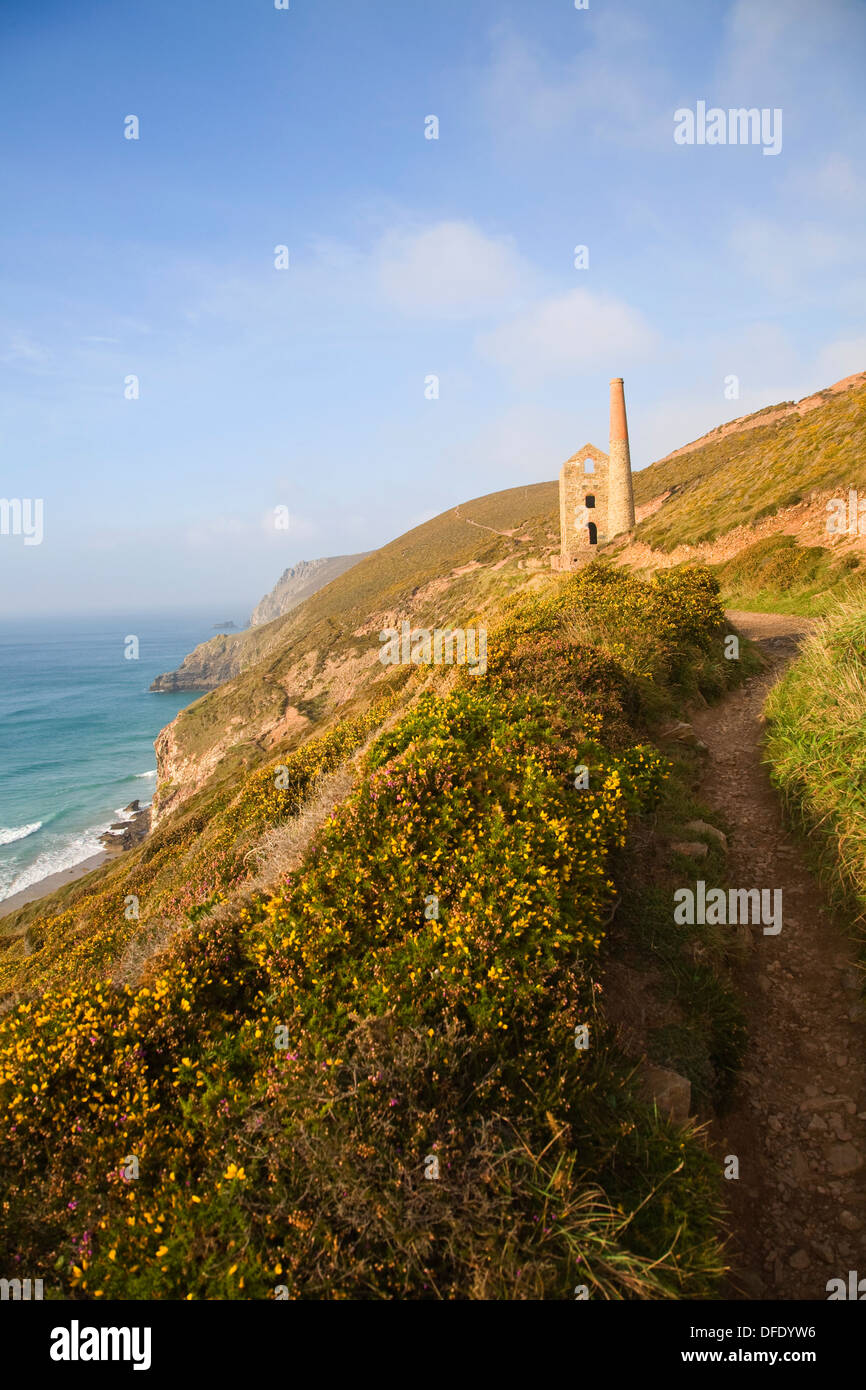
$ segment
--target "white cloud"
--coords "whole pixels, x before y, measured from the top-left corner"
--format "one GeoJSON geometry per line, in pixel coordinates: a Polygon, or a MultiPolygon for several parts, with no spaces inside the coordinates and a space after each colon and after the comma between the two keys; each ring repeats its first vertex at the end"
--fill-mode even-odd
{"type": "Polygon", "coordinates": [[[755,277],[770,289],[789,294],[796,289],[803,289],[808,296],[811,278],[817,272],[841,268],[844,264],[860,260],[860,246],[858,240],[830,226],[816,223],[795,224],[758,217],[744,217],[733,226],[730,239],[732,252],[745,272],[755,277]]]}
{"type": "Polygon", "coordinates": [[[699,377],[692,373],[686,390],[674,389],[630,417],[633,466],[641,467],[696,439],[722,423],[786,401],[796,401],[866,369],[866,335],[833,341],[800,353],[783,328],[774,322],[755,322],[738,334],[717,338],[704,345],[709,370],[699,377]],[[724,396],[725,376],[735,373],[739,383],[739,399],[730,401],[724,396]]]}
{"type": "Polygon", "coordinates": [[[576,289],[558,296],[550,297],[479,337],[478,346],[482,354],[502,365],[521,381],[569,374],[589,366],[607,370],[601,365],[607,360],[611,376],[626,361],[647,356],[655,341],[655,334],[638,311],[622,301],[581,289],[576,289]]]}
{"type": "Polygon", "coordinates": [[[670,141],[670,103],[659,98],[668,78],[654,50],[658,37],[658,26],[648,26],[643,18],[619,5],[613,15],[600,11],[574,14],[580,29],[575,52],[569,47],[567,57],[545,51],[503,25],[494,32],[492,56],[478,83],[487,118],[499,136],[511,145],[528,135],[535,149],[538,137],[571,128],[587,141],[643,147],[657,145],[660,132],[670,141]]]}
{"type": "Polygon", "coordinates": [[[850,159],[840,153],[829,153],[820,163],[799,170],[789,178],[788,187],[793,194],[802,199],[808,199],[811,205],[838,205],[841,211],[859,209],[866,205],[866,180],[850,159]]]}
{"type": "Polygon", "coordinates": [[[250,522],[235,516],[204,517],[186,530],[186,543],[191,548],[214,548],[221,549],[233,541],[249,538],[251,529],[250,522]]]}
{"type": "Polygon", "coordinates": [[[760,106],[770,104],[771,97],[762,98],[760,88],[771,88],[776,95],[784,92],[801,99],[808,90],[810,103],[820,98],[829,73],[824,61],[859,47],[861,55],[866,29],[866,14],[860,0],[747,0],[735,0],[729,11],[719,73],[722,82],[738,89],[743,101],[760,106]],[[808,87],[801,85],[804,78],[808,79],[808,87]]]}
{"type": "Polygon", "coordinates": [[[463,317],[502,307],[530,280],[530,273],[519,256],[511,239],[489,237],[471,222],[445,221],[419,231],[389,233],[378,247],[378,281],[386,300],[404,312],[463,317]]]}
{"type": "Polygon", "coordinates": [[[821,349],[816,360],[815,377],[822,385],[831,385],[836,381],[866,370],[866,334],[848,339],[841,339],[826,345],[821,349]]]}
{"type": "Polygon", "coordinates": [[[580,445],[598,435],[602,448],[606,437],[607,399],[603,393],[592,409],[584,409],[577,400],[569,409],[547,407],[528,402],[517,401],[488,421],[455,450],[455,479],[467,498],[523,484],[530,484],[556,478],[561,465],[580,445]],[[460,480],[471,479],[470,487],[460,480]]]}
{"type": "Polygon", "coordinates": [[[12,337],[0,360],[8,364],[22,364],[32,366],[39,366],[48,362],[51,356],[50,352],[32,339],[24,335],[19,334],[12,337]]]}

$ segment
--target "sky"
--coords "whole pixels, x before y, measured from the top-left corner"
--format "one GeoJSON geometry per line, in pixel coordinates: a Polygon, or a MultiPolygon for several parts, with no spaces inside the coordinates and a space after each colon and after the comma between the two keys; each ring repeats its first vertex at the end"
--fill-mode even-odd
{"type": "Polygon", "coordinates": [[[42,543],[28,545],[12,514],[0,542],[0,616],[200,611],[241,622],[288,564],[373,548],[459,502],[503,488],[555,478],[562,462],[587,440],[607,449],[608,380],[624,377],[635,470],[730,418],[811,392],[866,367],[865,0],[592,0],[579,10],[573,0],[293,0],[282,10],[271,0],[39,0],[1,0],[0,22],[0,496],[42,502],[42,543]],[[677,143],[675,113],[698,105],[780,112],[781,145],[677,143]]]}

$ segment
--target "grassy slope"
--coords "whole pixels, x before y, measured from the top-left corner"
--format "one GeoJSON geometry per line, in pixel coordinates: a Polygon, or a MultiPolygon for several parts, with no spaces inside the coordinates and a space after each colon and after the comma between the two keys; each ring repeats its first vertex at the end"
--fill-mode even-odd
{"type": "Polygon", "coordinates": [[[677,545],[713,540],[739,525],[752,522],[800,499],[812,489],[866,485],[866,385],[833,395],[826,393],[823,405],[810,412],[710,442],[683,456],[652,465],[635,476],[635,492],[638,505],[674,487],[676,493],[657,513],[647,518],[637,529],[637,538],[659,549],[671,550],[677,545]]]}
{"type": "MultiPolygon", "coordinates": [[[[487,567],[506,562],[494,575],[468,575],[453,582],[446,595],[434,595],[417,618],[421,623],[455,623],[524,581],[518,559],[543,556],[556,539],[558,508],[557,484],[544,483],[481,497],[439,516],[383,547],[286,617],[243,637],[245,672],[239,678],[189,707],[176,724],[179,747],[195,756],[202,755],[233,716],[242,715],[247,739],[285,713],[299,663],[312,652],[320,670],[325,657],[363,657],[371,643],[352,634],[374,612],[407,610],[417,592],[458,567],[475,563],[487,567]],[[472,520],[528,540],[511,540],[467,524],[472,520]]],[[[657,463],[634,476],[638,506],[673,488],[673,497],[637,528],[637,539],[662,550],[710,540],[794,502],[812,489],[866,485],[866,385],[826,396],[818,409],[712,441],[678,458],[657,463]]],[[[718,571],[728,605],[813,613],[822,610],[824,593],[842,588],[848,576],[845,566],[818,546],[793,562],[762,542],[754,552],[718,571]]],[[[333,705],[326,698],[314,711],[317,724],[333,705]]]]}
{"type": "MultiPolygon", "coordinates": [[[[558,523],[557,485],[549,482],[481,497],[442,514],[385,546],[312,597],[291,614],[243,635],[249,667],[241,676],[188,707],[176,723],[177,738],[182,751],[197,759],[219,744],[222,757],[206,785],[163,826],[160,836],[190,840],[198,834],[203,856],[216,819],[229,804],[237,779],[349,715],[360,715],[389,690],[398,692],[406,673],[371,665],[351,689],[307,701],[292,677],[305,658],[320,670],[327,660],[369,657],[376,635],[353,636],[373,613],[411,609],[418,623],[459,623],[481,609],[494,616],[506,595],[528,582],[521,562],[540,559],[555,541],[558,523]],[[291,702],[309,716],[312,723],[270,745],[262,734],[280,720],[291,702]],[[452,579],[445,593],[437,591],[437,581],[464,566],[480,566],[452,579]],[[469,520],[528,539],[509,539],[468,524],[469,520]],[[234,719],[238,733],[226,737],[234,719]]],[[[856,457],[863,435],[865,390],[858,388],[828,399],[813,413],[716,441],[635,475],[636,498],[639,504],[674,486],[678,491],[638,532],[664,546],[697,537],[709,514],[719,506],[726,525],[737,524],[758,505],[754,489],[764,486],[762,509],[789,501],[794,475],[804,487],[832,482],[844,489],[863,475],[856,457]]],[[[848,585],[851,560],[838,561],[821,547],[798,547],[782,536],[749,547],[716,570],[727,606],[816,613],[848,585]]],[[[148,850],[140,850],[42,902],[19,911],[0,925],[0,946],[37,917],[55,914],[102,889],[124,894],[148,850]]],[[[544,570],[535,582],[550,582],[544,570]]]]}
{"type": "MultiPolygon", "coordinates": [[[[178,722],[178,739],[192,758],[223,741],[223,757],[205,784],[187,802],[168,815],[147,843],[82,879],[0,920],[0,1000],[7,974],[17,979],[17,962],[29,948],[28,926],[72,912],[70,926],[86,955],[91,934],[100,939],[103,916],[133,892],[141,898],[143,919],[160,920],[164,906],[187,882],[200,901],[207,899],[208,869],[222,851],[239,782],[258,768],[286,757],[313,734],[325,734],[343,719],[364,716],[378,701],[398,696],[409,675],[405,668],[384,668],[376,661],[340,703],[319,699],[309,711],[313,723],[264,747],[261,731],[272,727],[299,694],[288,695],[286,673],[312,652],[318,665],[377,647],[375,632],[360,639],[351,635],[372,613],[412,605],[414,591],[467,564],[485,567],[454,578],[445,597],[434,594],[426,605],[414,602],[413,615],[432,624],[459,625],[481,605],[492,606],[528,580],[519,562],[543,549],[556,503],[556,484],[542,484],[495,494],[461,505],[461,515],[488,526],[533,536],[533,543],[513,541],[472,525],[450,511],[395,540],[328,585],[292,613],[245,635],[255,667],[187,708],[178,722]],[[224,739],[233,718],[238,721],[236,736],[224,739]],[[493,572],[489,566],[504,560],[504,568],[493,572]]],[[[238,855],[251,847],[251,837],[236,835],[238,855]]],[[[42,963],[34,956],[29,970],[38,976],[42,963]]],[[[97,970],[101,950],[93,947],[93,967],[97,970]]]]}
{"type": "Polygon", "coordinates": [[[825,613],[841,599],[862,591],[864,573],[859,556],[849,555],[837,559],[826,547],[801,545],[789,534],[779,534],[762,539],[741,551],[728,561],[712,567],[722,589],[728,608],[750,611],[771,611],[816,616],[825,613]]]}
{"type": "MultiPolygon", "coordinates": [[[[181,736],[191,752],[204,752],[223,736],[231,718],[239,718],[238,736],[209,782],[180,810],[169,815],[145,846],[89,878],[62,891],[52,904],[32,904],[7,922],[0,967],[0,988],[27,992],[46,990],[46,1013],[34,1015],[47,1021],[58,1004],[57,989],[75,979],[78,992],[74,1007],[79,1023],[64,1023],[58,1036],[76,1037],[80,1020],[86,1016],[88,1036],[99,1037],[98,1014],[107,998],[121,1038],[128,1027],[128,1010],[146,1007],[134,983],[116,996],[97,991],[95,1006],[90,993],[96,980],[110,972],[119,980],[139,978],[128,966],[128,958],[140,961],[156,948],[162,949],[179,921],[202,926],[189,937],[189,946],[170,945],[164,968],[169,992],[180,988],[170,1007],[170,1032],[176,1030],[190,1059],[198,1055],[199,1077],[212,1078],[227,1067],[233,1104],[241,1091],[253,1109],[260,1102],[246,1089],[251,1058],[236,1073],[236,1058],[225,1056],[219,1017],[232,1018],[241,1031],[253,1026],[249,1020],[261,1006],[249,972],[254,971],[243,929],[238,935],[238,905],[243,899],[248,854],[268,825],[299,808],[327,769],[356,754],[368,732],[379,726],[393,706],[374,707],[384,692],[402,708],[418,693],[419,673],[396,672],[397,679],[390,687],[377,666],[346,698],[320,701],[312,713],[318,738],[294,750],[300,738],[289,736],[267,751],[258,734],[285,710],[292,676],[302,658],[312,659],[321,670],[324,661],[370,651],[370,632],[358,637],[355,630],[377,613],[410,611],[416,623],[457,625],[480,611],[497,613],[510,593],[527,585],[528,574],[522,562],[539,559],[555,538],[557,493],[554,483],[513,490],[469,503],[412,531],[370,557],[351,573],[321,591],[294,613],[257,631],[249,654],[258,662],[230,685],[192,706],[180,719],[181,736]],[[196,1016],[202,1025],[201,1049],[179,1025],[187,979],[205,980],[200,971],[214,942],[236,961],[239,995],[226,1007],[204,987],[196,1002],[196,1016]],[[292,767],[292,786],[286,797],[273,801],[273,764],[279,761],[292,767]],[[128,923],[122,909],[130,892],[141,898],[142,920],[128,923]],[[481,529],[481,525],[515,533],[511,538],[481,529]],[[452,576],[445,591],[438,582],[452,576]],[[452,575],[466,565],[469,573],[452,575]]],[[[564,1219],[556,1228],[560,1262],[581,1247],[594,1251],[596,1291],[615,1298],[653,1287],[646,1259],[662,1250],[671,1233],[670,1214],[693,1232],[684,1242],[685,1257],[660,1266],[658,1290],[669,1296],[688,1287],[706,1291],[719,1261],[712,1238],[713,1188],[697,1151],[689,1148],[684,1176],[674,1183],[672,1207],[652,1202],[625,1240],[607,1200],[627,1211],[647,1196],[647,1179],[668,1181],[670,1149],[664,1126],[649,1126],[634,1093],[602,1012],[597,1018],[607,1040],[584,1075],[587,1085],[583,1110],[568,1120],[572,1135],[581,1134],[581,1152],[593,1154],[589,1170],[576,1182],[568,1155],[561,1166],[560,1140],[555,1140],[553,1168],[514,1171],[512,1158],[499,1154],[511,1195],[520,1190],[531,1211],[532,1191],[541,1190],[548,1202],[562,1182],[571,1194],[561,1213],[564,1219]],[[636,1150],[617,1141],[609,1125],[612,1105],[635,1136],[636,1150]],[[709,1224],[697,1214],[702,1203],[711,1216],[709,1224]]],[[[613,942],[632,968],[662,969],[662,986],[671,1008],[648,1042],[651,1057],[688,1075],[699,1098],[717,1103],[736,1061],[738,1025],[735,1007],[723,980],[725,945],[717,941],[703,940],[693,960],[683,954],[681,939],[669,933],[670,870],[659,873],[651,848],[653,837],[649,821],[642,830],[639,816],[631,825],[630,859],[619,860],[613,844],[605,852],[620,889],[621,901],[613,942]]],[[[643,526],[655,527],[663,544],[675,545],[692,515],[695,529],[686,539],[697,539],[709,509],[722,505],[721,529],[757,515],[754,482],[757,461],[769,463],[770,488],[763,493],[764,510],[790,501],[791,460],[800,457],[799,475],[811,486],[856,484],[860,479],[850,451],[861,422],[863,391],[832,398],[815,414],[716,442],[636,476],[638,502],[671,485],[678,489],[672,500],[643,526]],[[803,465],[801,453],[819,441],[818,459],[803,465]],[[834,457],[833,450],[846,428],[845,449],[834,457]]],[[[580,650],[581,699],[603,707],[609,755],[645,733],[648,725],[685,696],[701,665],[692,646],[686,665],[669,664],[664,654],[666,641],[685,642],[683,604],[668,599],[662,609],[674,624],[664,640],[644,596],[651,590],[640,588],[641,600],[607,612],[595,622],[587,616],[585,601],[570,615],[565,629],[531,635],[532,660],[523,645],[520,678],[508,701],[543,690],[550,679],[559,699],[573,672],[568,651],[580,650]],[[537,670],[539,638],[550,671],[537,670]],[[609,709],[610,679],[618,695],[609,709]],[[598,654],[590,661],[586,643],[598,654]]],[[[847,581],[848,571],[820,547],[798,548],[782,537],[748,549],[718,571],[729,593],[741,598],[743,607],[776,601],[784,594],[788,603],[820,602],[822,593],[847,581]]],[[[186,1210],[182,1224],[190,1250],[203,1238],[214,1259],[202,1273],[201,1292],[212,1292],[217,1285],[222,1296],[245,1296],[226,1272],[234,1243],[218,1212],[209,1213],[217,1225],[204,1234],[186,1210]]],[[[830,701],[820,659],[814,659],[807,678],[801,676],[794,712],[787,725],[790,776],[793,787],[800,762],[813,767],[815,756],[827,757],[827,750],[809,747],[807,760],[799,723],[808,701],[830,701]]],[[[369,1061],[371,1045],[379,1063],[391,1069],[395,1085],[413,1087],[405,1072],[398,1078],[403,1050],[410,1070],[419,1066],[418,1039],[403,1034],[386,1049],[355,1037],[350,1046],[369,1061]]],[[[407,1266],[402,1234],[392,1226],[386,1240],[385,1259],[363,1265],[366,1292],[384,1293],[397,1269],[407,1266]]],[[[702,811],[690,799],[687,777],[668,784],[655,814],[660,824],[673,826],[702,811]]],[[[329,862],[343,856],[352,882],[356,882],[358,858],[370,848],[369,825],[360,838],[346,838],[344,829],[329,841],[329,862]]],[[[190,1276],[187,1255],[178,1247],[183,1273],[174,1265],[162,1270],[151,1258],[142,1277],[149,1288],[174,1289],[190,1276]]],[[[454,1289],[466,1293],[479,1254],[451,1249],[448,1277],[454,1289]]],[[[190,1094],[192,1132],[210,1153],[215,1139],[208,1114],[194,1105],[198,1081],[190,1094]]],[[[316,1154],[323,1165],[321,1201],[334,1197],[324,1172],[349,1136],[328,1136],[324,1151],[317,1138],[316,1154]]],[[[90,1081],[68,1054],[61,1091],[74,1082],[85,1105],[90,1081]]],[[[839,840],[850,837],[846,817],[854,815],[850,801],[840,804],[845,769],[839,762],[837,779],[839,840]]],[[[541,1287],[550,1289],[547,1255],[538,1264],[519,1242],[515,1247],[541,1287]]],[[[516,1276],[511,1267],[494,1275],[488,1268],[479,1288],[495,1293],[516,1276]]],[[[165,1173],[160,1169],[159,1186],[149,1188],[151,1201],[175,1208],[178,1194],[165,1187],[165,1173]]],[[[368,1109],[366,1121],[350,1135],[352,1144],[366,1145],[374,1132],[384,1138],[368,1109]]],[[[53,1228],[65,1275],[72,1234],[61,1221],[53,1228]]],[[[220,1142],[220,1163],[227,1145],[233,1143],[236,1158],[248,1141],[228,1125],[220,1142]]],[[[462,1152],[463,1174],[470,1177],[473,1163],[489,1164],[490,1158],[473,1149],[462,1152]]],[[[697,684],[711,695],[731,673],[711,677],[707,667],[697,684]]],[[[114,1219],[94,1189],[93,1225],[114,1219]]],[[[50,1057],[37,1085],[55,1089],[59,1080],[50,1057]]],[[[560,592],[561,582],[545,571],[537,580],[545,591],[560,592]]],[[[310,1292],[305,1262],[312,1253],[308,1248],[293,1275],[310,1292]]],[[[507,740],[514,738],[506,706],[496,714],[507,740]]],[[[44,1177],[53,1173],[50,1149],[35,1170],[44,1177]]],[[[140,1288],[139,1269],[127,1266],[128,1288],[140,1288]]],[[[220,1174],[211,1168],[205,1182],[210,1189],[221,1190],[220,1174]]],[[[502,1237],[488,1227],[478,1234],[483,1246],[502,1237]]],[[[510,797],[514,779],[507,776],[495,795],[510,797]]],[[[527,831],[535,811],[525,805],[519,815],[527,831]]],[[[451,767],[456,753],[451,734],[444,742],[451,767]]],[[[49,1194],[66,1180],[56,1171],[48,1185],[49,1194]]],[[[371,1178],[372,1189],[353,1195],[364,1204],[380,1179],[371,1178]]],[[[828,815],[834,806],[827,801],[809,813],[828,815]]],[[[460,1056],[471,1072],[472,1058],[463,1041],[460,1056]]],[[[161,1092],[165,1080],[158,1070],[149,1079],[161,1092]]],[[[464,1104],[459,1085],[450,1097],[455,1106],[464,1104]]],[[[794,794],[806,806],[802,776],[794,794]]],[[[18,1009],[11,1016],[17,1027],[28,1020],[18,1009]]],[[[295,1133],[294,1142],[302,1148],[311,1136],[295,1133]]],[[[834,668],[834,676],[849,680],[850,671],[834,668]]],[[[500,921],[506,899],[493,903],[500,921]]],[[[469,822],[458,829],[460,837],[473,832],[469,822]]],[[[551,725],[554,736],[563,737],[555,717],[551,725]]],[[[459,1200],[459,1191],[451,1187],[448,1202],[459,1200]]],[[[263,1266],[253,1276],[262,1290],[263,1266]]],[[[681,583],[676,572],[661,583],[681,583]]],[[[296,1202],[297,1195],[284,1192],[281,1200],[296,1202]]],[[[261,922],[260,909],[253,909],[251,921],[261,922]]],[[[79,1289],[85,1291],[86,1277],[77,1275],[79,1289]]],[[[288,1114],[292,1113],[299,1097],[293,1093],[288,1114]]],[[[319,894],[327,885],[309,880],[319,894]]],[[[20,1192],[25,1207],[34,1195],[20,1192]]],[[[423,1207],[422,1225],[431,1213],[423,1207]]],[[[404,1217],[391,1213],[398,1226],[404,1217]]],[[[303,872],[314,873],[314,861],[303,872]]],[[[278,1162],[289,1162],[283,1151],[278,1162]]]]}
{"type": "Polygon", "coordinates": [[[320,625],[329,621],[342,626],[353,616],[360,621],[371,612],[404,603],[415,589],[462,565],[477,561],[488,563],[522,551],[523,547],[467,524],[472,520],[497,530],[513,530],[542,542],[546,530],[556,526],[558,504],[556,483],[544,483],[507,490],[478,498],[448,511],[401,536],[372,553],[302,603],[301,609],[224,640],[215,637],[195,650],[203,666],[211,656],[218,663],[228,650],[244,670],[294,643],[299,633],[318,630],[320,637],[329,635],[320,625]]]}
{"type": "MultiPolygon", "coordinates": [[[[382,547],[286,616],[244,635],[246,671],[181,712],[176,724],[178,747],[194,756],[202,754],[236,714],[243,717],[243,739],[249,742],[281,718],[299,688],[294,673],[304,660],[311,661],[313,679],[326,663],[352,657],[362,660],[379,646],[375,634],[353,635],[376,613],[412,611],[418,623],[433,626],[464,626],[478,608],[526,581],[517,563],[529,555],[538,556],[547,544],[547,533],[556,525],[557,485],[546,483],[509,490],[475,500],[444,513],[382,547]],[[426,604],[414,602],[419,592],[455,570],[473,564],[487,567],[488,573],[456,576],[445,594],[433,593],[426,604]],[[531,541],[511,540],[481,526],[532,537],[531,541]],[[491,575],[488,568],[504,560],[503,569],[491,575]]],[[[368,681],[382,681],[383,669],[375,663],[369,670],[368,681]]],[[[327,700],[314,713],[318,725],[334,703],[327,700]]]]}

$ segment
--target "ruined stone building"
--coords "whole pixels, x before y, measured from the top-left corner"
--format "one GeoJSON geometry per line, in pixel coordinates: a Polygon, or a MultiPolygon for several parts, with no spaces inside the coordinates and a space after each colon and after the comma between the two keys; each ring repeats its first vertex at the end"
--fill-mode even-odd
{"type": "Polygon", "coordinates": [[[595,547],[634,527],[635,517],[628,434],[622,377],[610,382],[610,451],[607,455],[591,444],[586,444],[562,465],[559,479],[561,548],[559,557],[553,556],[553,567],[568,570],[591,559],[595,547]]]}

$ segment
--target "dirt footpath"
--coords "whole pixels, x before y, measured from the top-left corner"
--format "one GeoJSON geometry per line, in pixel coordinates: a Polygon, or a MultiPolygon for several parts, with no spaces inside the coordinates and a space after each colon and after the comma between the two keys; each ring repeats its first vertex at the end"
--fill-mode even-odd
{"type": "Polygon", "coordinates": [[[771,666],[721,703],[693,717],[695,731],[711,750],[701,796],[731,823],[729,882],[734,887],[783,889],[783,928],[778,936],[763,935],[760,925],[752,929],[748,960],[737,972],[746,1003],[750,1043],[731,1110],[712,1126],[711,1139],[719,1154],[738,1156],[740,1179],[726,1182],[733,1233],[727,1255],[733,1271],[727,1297],[826,1300],[828,1279],[848,1279],[849,1269],[866,1278],[866,1011],[861,1000],[862,979],[853,946],[783,824],[780,803],[761,761],[762,707],[767,694],[810,626],[807,618],[731,612],[727,616],[745,634],[761,644],[771,666]]]}

